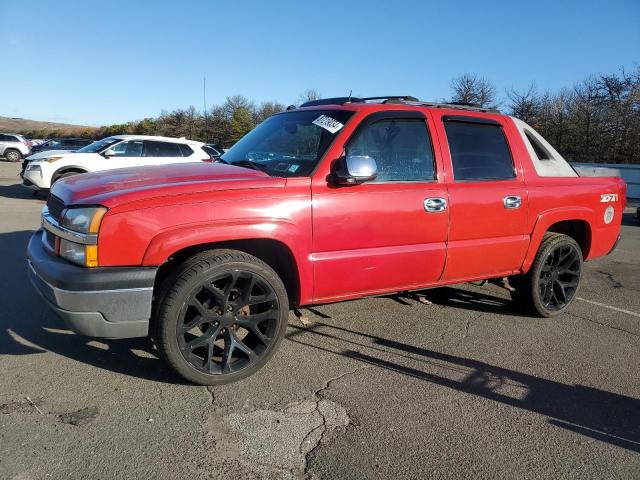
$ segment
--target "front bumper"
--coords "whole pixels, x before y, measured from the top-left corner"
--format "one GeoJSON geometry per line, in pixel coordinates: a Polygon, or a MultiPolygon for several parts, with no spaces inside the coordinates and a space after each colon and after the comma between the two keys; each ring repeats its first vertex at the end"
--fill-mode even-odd
{"type": "Polygon", "coordinates": [[[34,287],[50,307],[54,311],[66,322],[70,329],[81,335],[106,338],[127,338],[147,336],[152,303],[153,289],[157,268],[153,267],[109,267],[87,268],[75,265],[51,255],[44,250],[42,242],[42,229],[31,237],[27,250],[29,275],[34,287]]]}
{"type": "Polygon", "coordinates": [[[33,190],[41,190],[49,188],[45,183],[43,178],[41,172],[35,171],[24,170],[20,175],[23,180],[23,186],[33,190]]]}

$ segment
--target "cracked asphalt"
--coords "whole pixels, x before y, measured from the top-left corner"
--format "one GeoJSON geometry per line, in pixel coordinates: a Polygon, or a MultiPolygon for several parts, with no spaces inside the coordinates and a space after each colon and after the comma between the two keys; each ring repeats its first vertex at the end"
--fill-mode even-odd
{"type": "Polygon", "coordinates": [[[423,292],[428,305],[414,297],[386,296],[317,307],[305,311],[312,323],[304,327],[292,314],[287,338],[271,362],[257,374],[237,384],[209,389],[186,384],[164,366],[147,340],[91,340],[74,335],[44,307],[28,282],[25,264],[26,241],[37,227],[43,203],[18,187],[18,164],[0,164],[0,479],[118,479],[122,478],[193,479],[359,479],[382,478],[413,479],[434,478],[531,479],[640,478],[640,274],[640,228],[628,208],[618,249],[611,256],[588,263],[578,300],[558,319],[537,319],[520,315],[509,300],[508,292],[497,286],[464,285],[423,292]]]}

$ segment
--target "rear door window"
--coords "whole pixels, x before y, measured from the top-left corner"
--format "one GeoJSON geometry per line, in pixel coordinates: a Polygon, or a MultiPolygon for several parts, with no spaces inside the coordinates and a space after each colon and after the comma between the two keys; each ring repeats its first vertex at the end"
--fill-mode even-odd
{"type": "Polygon", "coordinates": [[[472,116],[469,122],[461,121],[445,121],[444,124],[450,151],[454,176],[454,181],[478,181],[501,180],[516,178],[513,160],[502,128],[499,124],[487,123],[475,123],[472,116]]]}
{"type": "Polygon", "coordinates": [[[155,141],[144,141],[144,157],[181,157],[183,156],[178,144],[174,143],[155,141]]]}

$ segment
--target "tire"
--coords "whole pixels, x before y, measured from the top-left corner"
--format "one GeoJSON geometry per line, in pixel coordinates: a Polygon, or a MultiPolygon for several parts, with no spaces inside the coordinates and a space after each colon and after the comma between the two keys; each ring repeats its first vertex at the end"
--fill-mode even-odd
{"type": "Polygon", "coordinates": [[[546,233],[531,267],[527,274],[515,276],[509,278],[510,283],[516,290],[511,294],[514,301],[520,305],[526,312],[536,316],[546,318],[555,316],[564,312],[575,298],[580,286],[583,264],[582,251],[574,239],[564,234],[552,233],[546,233]]]}
{"type": "Polygon", "coordinates": [[[64,178],[80,174],[83,172],[69,171],[59,174],[55,175],[52,180],[51,185],[52,186],[59,180],[63,178],[64,178]]]}
{"type": "Polygon", "coordinates": [[[237,381],[253,374],[265,365],[277,349],[286,331],[289,310],[288,296],[282,280],[267,264],[251,255],[236,250],[213,250],[192,256],[177,266],[158,289],[157,305],[152,319],[151,334],[161,356],[177,373],[190,382],[202,385],[221,385],[237,381]]]}
{"type": "Polygon", "coordinates": [[[20,151],[15,149],[6,149],[4,153],[5,159],[10,162],[20,162],[22,159],[22,155],[20,151]]]}

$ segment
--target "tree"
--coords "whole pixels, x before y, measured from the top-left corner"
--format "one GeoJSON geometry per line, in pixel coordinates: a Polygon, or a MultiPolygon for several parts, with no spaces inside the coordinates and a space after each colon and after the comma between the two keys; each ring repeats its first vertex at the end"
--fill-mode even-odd
{"type": "Polygon", "coordinates": [[[320,92],[315,89],[311,88],[304,91],[298,98],[297,103],[300,104],[306,103],[306,102],[318,100],[322,98],[320,92]]]}
{"type": "Polygon", "coordinates": [[[269,102],[264,102],[255,110],[254,115],[254,123],[259,124],[267,118],[277,113],[279,113],[285,110],[285,106],[278,102],[271,102],[267,101],[269,102]]]}
{"type": "Polygon", "coordinates": [[[455,103],[472,104],[486,108],[496,107],[496,90],[494,85],[488,80],[475,74],[466,73],[453,79],[451,83],[451,87],[453,91],[451,101],[455,103]]]}
{"type": "Polygon", "coordinates": [[[252,116],[252,112],[248,107],[240,106],[234,110],[230,123],[230,136],[226,144],[231,145],[235,143],[247,133],[252,130],[255,126],[252,116]]]}
{"type": "Polygon", "coordinates": [[[506,90],[506,94],[510,104],[508,106],[510,114],[528,123],[534,121],[540,107],[540,103],[535,89],[535,85],[532,83],[527,90],[522,91],[518,91],[513,88],[506,90]]]}

